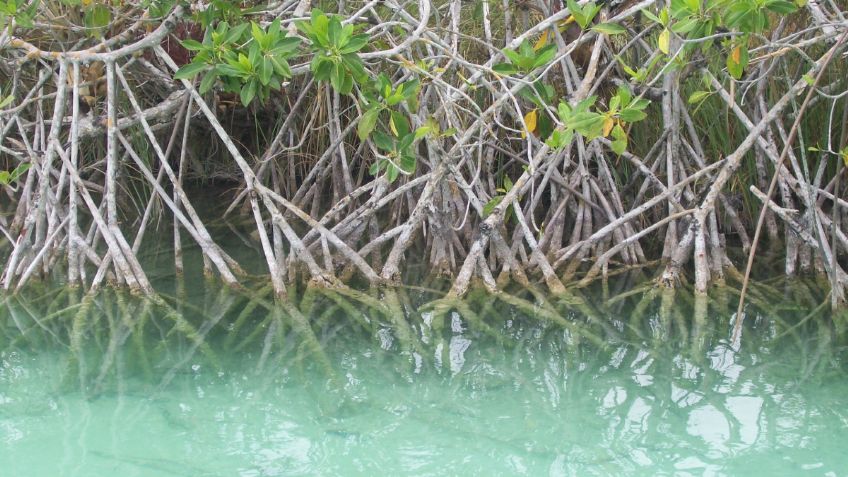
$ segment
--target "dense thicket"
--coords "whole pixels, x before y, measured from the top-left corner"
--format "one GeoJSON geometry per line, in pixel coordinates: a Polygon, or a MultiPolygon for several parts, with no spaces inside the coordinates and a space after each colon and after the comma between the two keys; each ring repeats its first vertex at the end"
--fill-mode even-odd
{"type": "Polygon", "coordinates": [[[207,271],[236,286],[244,271],[213,239],[185,189],[189,181],[216,179],[236,184],[239,190],[226,215],[250,219],[276,295],[285,296],[287,284],[302,279],[334,287],[356,276],[374,285],[397,283],[406,264],[423,262],[430,273],[450,278],[452,296],[463,296],[475,278],[494,291],[510,280],[525,284],[540,277],[551,292],[561,294],[569,283],[587,283],[613,266],[638,266],[663,261],[657,284],[673,287],[690,261],[697,293],[730,277],[741,282],[763,228],[769,247],[780,249],[786,275],[816,271],[829,279],[834,306],[845,301],[847,241],[844,168],[848,160],[848,115],[844,59],[848,23],[841,2],[765,0],[652,0],[598,3],[551,0],[278,1],[262,2],[143,0],[132,1],[68,0],[49,2],[6,0],[0,3],[0,164],[3,193],[0,247],[5,261],[0,282],[5,289],[21,288],[31,277],[61,270],[69,282],[95,290],[108,279],[145,291],[153,290],[136,254],[146,235],[172,217],[176,271],[182,271],[182,241],[189,238],[202,249],[207,271]]]}

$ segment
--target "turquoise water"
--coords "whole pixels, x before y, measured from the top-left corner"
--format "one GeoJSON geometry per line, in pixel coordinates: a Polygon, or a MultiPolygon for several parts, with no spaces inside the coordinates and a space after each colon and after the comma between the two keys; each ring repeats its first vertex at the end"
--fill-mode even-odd
{"type": "Polygon", "coordinates": [[[304,323],[290,311],[269,313],[270,304],[223,292],[193,292],[183,301],[150,304],[110,292],[82,305],[75,296],[53,291],[40,298],[7,299],[0,308],[0,476],[214,476],[371,475],[460,476],[781,475],[848,476],[848,367],[841,323],[826,314],[809,314],[811,307],[789,305],[766,312],[750,309],[740,341],[731,341],[732,321],[724,306],[711,304],[705,315],[695,317],[685,303],[664,310],[659,299],[610,302],[600,295],[589,295],[597,316],[587,316],[569,306],[525,296],[518,305],[494,298],[472,299],[461,308],[415,308],[415,297],[398,299],[403,321],[377,308],[394,300],[381,295],[368,298],[304,297],[297,303],[304,323]],[[569,326],[555,323],[550,312],[569,320],[569,326]]]}

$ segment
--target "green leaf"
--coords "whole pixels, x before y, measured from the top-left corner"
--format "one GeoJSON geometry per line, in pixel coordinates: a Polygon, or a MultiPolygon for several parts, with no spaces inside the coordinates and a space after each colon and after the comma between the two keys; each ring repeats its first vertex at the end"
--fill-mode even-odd
{"type": "Polygon", "coordinates": [[[251,24],[243,23],[232,28],[228,31],[224,40],[224,43],[234,43],[240,40],[251,24]]]}
{"type": "Polygon", "coordinates": [[[416,129],[414,135],[414,139],[417,140],[422,138],[433,132],[433,128],[429,125],[425,125],[420,127],[416,129]]]}
{"type": "Polygon", "coordinates": [[[693,104],[698,103],[702,101],[712,94],[708,91],[695,91],[689,96],[688,101],[689,104],[693,104]]]}
{"type": "Polygon", "coordinates": [[[342,56],[342,62],[352,74],[353,78],[359,83],[364,83],[368,80],[369,76],[362,63],[362,61],[356,54],[346,54],[342,56]]]}
{"type": "Polygon", "coordinates": [[[330,45],[337,47],[341,46],[340,38],[342,34],[342,27],[341,22],[337,16],[335,16],[330,19],[328,26],[328,37],[330,45]]]}
{"type": "MultiPolygon", "coordinates": [[[[522,58],[523,57],[513,50],[509,49],[505,49],[501,51],[514,65],[518,66],[522,59],[522,58]]],[[[529,47],[529,42],[528,45],[529,47]]]]}
{"type": "Polygon", "coordinates": [[[317,55],[313,60],[311,65],[311,69],[316,80],[321,81],[326,81],[330,79],[330,76],[333,71],[335,66],[333,62],[317,55]]]}
{"type": "Polygon", "coordinates": [[[284,35],[281,28],[281,23],[279,18],[277,18],[269,25],[267,31],[268,35],[272,41],[276,41],[276,40],[280,39],[281,35],[284,35]]]}
{"type": "Polygon", "coordinates": [[[263,45],[265,38],[265,34],[263,30],[255,22],[251,22],[251,35],[254,40],[261,46],[263,45]]]}
{"type": "Polygon", "coordinates": [[[254,71],[254,62],[251,58],[247,56],[242,53],[239,53],[237,62],[231,62],[230,64],[238,69],[243,73],[248,74],[254,71]]]}
{"type": "Polygon", "coordinates": [[[557,50],[557,46],[553,43],[542,48],[536,53],[535,58],[533,65],[533,69],[535,69],[547,65],[555,57],[557,50]]]}
{"type": "Polygon", "coordinates": [[[587,23],[585,18],[584,11],[574,0],[568,0],[566,5],[577,23],[579,24],[581,28],[585,28],[584,24],[587,23]]]}
{"type": "Polygon", "coordinates": [[[273,48],[271,49],[271,53],[276,56],[283,56],[288,57],[288,54],[291,53],[297,49],[301,42],[300,38],[292,37],[287,37],[279,40],[275,43],[273,48]]]}
{"type": "Polygon", "coordinates": [[[295,27],[306,35],[311,37],[314,36],[314,30],[311,23],[301,20],[295,21],[295,27]]]}
{"type": "Polygon", "coordinates": [[[749,55],[747,45],[742,42],[731,49],[730,53],[728,54],[726,64],[730,75],[735,79],[740,80],[749,61],[749,55]]]}
{"type": "Polygon", "coordinates": [[[245,107],[251,103],[255,96],[257,92],[258,86],[256,80],[252,80],[243,86],[240,92],[240,99],[242,103],[245,107]]]}
{"type": "Polygon", "coordinates": [[[112,14],[110,9],[103,5],[96,5],[85,13],[84,20],[85,25],[87,28],[98,29],[108,26],[112,18],[112,14]]]}
{"type": "Polygon", "coordinates": [[[389,77],[384,73],[380,73],[374,81],[377,92],[384,98],[389,96],[391,92],[391,83],[389,77]]]}
{"type": "Polygon", "coordinates": [[[571,122],[567,125],[569,126],[582,135],[588,140],[591,140],[601,136],[603,132],[603,127],[605,120],[604,116],[594,112],[580,112],[573,114],[571,122]]]}
{"type": "Polygon", "coordinates": [[[217,71],[214,69],[210,69],[204,76],[200,83],[199,90],[200,94],[204,94],[209,91],[214,84],[217,77],[217,71]]]}
{"type": "Polygon", "coordinates": [[[347,46],[349,42],[353,35],[354,29],[354,24],[349,24],[342,27],[342,31],[338,39],[338,44],[341,49],[347,46]]]}
{"type": "Polygon", "coordinates": [[[485,204],[483,208],[483,218],[490,216],[495,209],[502,201],[504,197],[503,195],[497,195],[485,204]]]}
{"type": "Polygon", "coordinates": [[[670,28],[674,32],[678,34],[685,34],[690,32],[694,30],[699,27],[700,23],[699,19],[695,17],[688,17],[672,24],[670,28]]]}
{"type": "Polygon", "coordinates": [[[419,90],[420,82],[417,78],[407,81],[401,85],[400,89],[403,91],[403,95],[406,100],[408,100],[417,95],[419,90]]]}
{"type": "Polygon", "coordinates": [[[7,97],[0,99],[0,109],[4,108],[13,102],[14,98],[12,95],[7,96],[7,97]]]}
{"type": "Polygon", "coordinates": [[[400,172],[394,164],[390,163],[388,163],[386,167],[387,177],[390,183],[394,183],[398,177],[400,173],[400,172]]]}
{"type": "Polygon", "coordinates": [[[403,137],[410,133],[410,129],[409,124],[406,118],[402,113],[395,111],[391,111],[391,116],[390,120],[391,122],[392,130],[396,135],[398,137],[403,137]]]}
{"type": "Polygon", "coordinates": [[[546,142],[547,145],[553,149],[560,149],[568,145],[572,142],[573,138],[573,130],[571,129],[564,130],[560,129],[555,129],[552,133],[550,138],[546,142]]]}
{"type": "Polygon", "coordinates": [[[405,99],[403,95],[398,93],[399,92],[395,92],[387,97],[386,100],[386,104],[389,106],[393,106],[399,103],[405,99]]]}
{"type": "Polygon", "coordinates": [[[647,117],[647,114],[640,110],[635,108],[626,108],[619,112],[619,117],[624,121],[630,123],[641,121],[647,117]]]}
{"type": "Polygon", "coordinates": [[[206,47],[201,43],[192,39],[187,39],[180,42],[183,47],[190,51],[201,51],[206,47]]]}
{"type": "Polygon", "coordinates": [[[652,21],[658,24],[662,24],[662,20],[649,10],[644,9],[640,11],[643,15],[652,21]]]}
{"type": "Polygon", "coordinates": [[[242,69],[229,64],[215,64],[215,70],[221,75],[226,77],[237,78],[244,78],[245,74],[242,69]]]}
{"type": "Polygon", "coordinates": [[[357,128],[357,133],[360,140],[364,141],[371,133],[375,128],[381,109],[379,108],[374,108],[366,111],[361,118],[357,128]]]}
{"type": "Polygon", "coordinates": [[[621,96],[617,94],[610,99],[609,110],[610,112],[614,112],[618,110],[620,105],[622,104],[622,100],[621,96]]]}
{"type": "Polygon", "coordinates": [[[797,10],[797,6],[791,2],[783,0],[770,0],[765,5],[767,9],[773,12],[780,14],[786,14],[793,13],[797,10]]]}
{"type": "Polygon", "coordinates": [[[259,77],[262,84],[267,86],[269,83],[274,72],[274,68],[271,61],[268,57],[264,57],[261,61],[259,67],[259,77]]]}
{"type": "Polygon", "coordinates": [[[802,78],[807,85],[813,86],[815,83],[815,79],[811,74],[807,73],[802,76],[802,78]]]}
{"type": "Polygon", "coordinates": [[[416,160],[415,156],[411,155],[402,155],[400,163],[401,167],[406,174],[411,174],[415,172],[416,168],[416,160]]]}
{"type": "Polygon", "coordinates": [[[642,98],[643,99],[637,99],[631,102],[632,103],[628,106],[631,108],[642,110],[646,109],[650,104],[650,100],[642,98]]]}
{"type": "Polygon", "coordinates": [[[10,176],[11,181],[14,182],[18,180],[23,174],[31,168],[32,163],[22,163],[16,167],[12,172],[10,176]]]}
{"type": "Polygon", "coordinates": [[[343,81],[341,88],[339,92],[344,95],[348,95],[352,93],[354,83],[354,79],[352,75],[346,74],[343,81]]]}
{"type": "Polygon", "coordinates": [[[492,70],[499,74],[503,76],[508,76],[517,73],[518,69],[512,64],[506,63],[501,63],[493,66],[492,70]]]}
{"type": "Polygon", "coordinates": [[[578,103],[574,108],[573,112],[588,112],[589,108],[593,106],[597,100],[597,95],[593,95],[586,98],[578,103]]]}
{"type": "Polygon", "coordinates": [[[619,155],[623,154],[626,150],[628,144],[627,137],[626,133],[620,125],[616,125],[613,129],[612,136],[614,139],[611,143],[611,148],[615,153],[619,155]]]}
{"type": "Polygon", "coordinates": [[[584,7],[584,12],[586,19],[586,24],[582,26],[584,29],[589,25],[600,10],[601,10],[602,6],[598,5],[593,2],[588,2],[584,7]]]}
{"type": "Polygon", "coordinates": [[[617,91],[616,96],[620,98],[620,103],[623,105],[630,105],[632,97],[632,93],[627,85],[623,83],[619,87],[617,91]]]}
{"type": "Polygon", "coordinates": [[[292,74],[291,70],[288,63],[285,59],[273,57],[270,60],[274,70],[276,74],[283,78],[291,78],[292,74]]]}
{"type": "Polygon", "coordinates": [[[519,46],[519,54],[521,55],[521,59],[524,60],[529,59],[533,59],[535,55],[535,51],[532,46],[527,39],[524,39],[519,46]]]}
{"type": "Polygon", "coordinates": [[[626,33],[626,28],[616,23],[602,23],[592,27],[591,30],[604,34],[609,35],[614,35],[626,33]]]}
{"type": "Polygon", "coordinates": [[[339,92],[342,90],[346,71],[343,65],[339,64],[335,64],[331,70],[330,79],[331,84],[334,89],[339,92]]]}
{"type": "Polygon", "coordinates": [[[199,63],[193,62],[184,65],[175,73],[174,78],[175,80],[190,79],[208,67],[208,65],[204,63],[199,63]]]}
{"type": "Polygon", "coordinates": [[[340,49],[340,54],[348,54],[358,52],[368,44],[370,37],[368,34],[359,34],[353,36],[349,39],[347,44],[344,48],[340,49]]]}
{"type": "Polygon", "coordinates": [[[402,136],[398,144],[397,150],[405,154],[409,154],[409,149],[412,145],[415,140],[414,133],[410,133],[402,136]]]}
{"type": "Polygon", "coordinates": [[[372,140],[376,146],[380,149],[384,151],[390,151],[394,150],[394,142],[389,135],[386,134],[381,131],[375,131],[372,136],[372,140]]]}

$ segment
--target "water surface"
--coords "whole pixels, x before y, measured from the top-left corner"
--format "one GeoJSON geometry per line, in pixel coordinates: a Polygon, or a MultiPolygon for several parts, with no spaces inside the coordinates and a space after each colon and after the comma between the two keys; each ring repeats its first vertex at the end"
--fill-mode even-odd
{"type": "MultiPolygon", "coordinates": [[[[120,293],[105,292],[89,302],[65,290],[5,299],[0,307],[0,476],[106,476],[481,475],[581,476],[634,475],[848,475],[848,380],[840,320],[797,303],[792,292],[766,311],[750,306],[740,341],[731,341],[731,306],[710,303],[706,315],[697,317],[680,296],[669,309],[660,297],[609,300],[609,292],[585,291],[578,306],[525,293],[502,299],[478,296],[459,306],[419,307],[420,294],[355,297],[331,294],[293,298],[301,317],[273,307],[271,297],[234,295],[218,288],[189,287],[183,299],[150,304],[120,293]]],[[[755,291],[762,303],[777,300],[768,290],[755,291]]]]}

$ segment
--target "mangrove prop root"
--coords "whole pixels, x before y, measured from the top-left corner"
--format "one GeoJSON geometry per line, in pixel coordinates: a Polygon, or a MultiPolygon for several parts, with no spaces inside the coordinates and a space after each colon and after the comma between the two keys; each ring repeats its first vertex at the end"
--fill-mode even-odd
{"type": "MultiPolygon", "coordinates": [[[[547,1],[504,2],[502,10],[483,0],[481,13],[468,4],[431,1],[340,2],[336,14],[373,39],[357,52],[356,83],[348,90],[345,78],[329,80],[315,71],[307,33],[296,21],[307,17],[312,1],[281,0],[246,14],[263,32],[279,19],[283,31],[302,40],[284,82],[255,79],[233,94],[231,82],[174,75],[192,61],[196,45],[181,53],[173,47],[195,25],[195,12],[178,5],[156,21],[142,8],[116,4],[126,28],[97,38],[84,28],[62,27],[62,35],[44,34],[56,17],[46,1],[35,7],[33,27],[6,28],[0,35],[1,100],[12,98],[0,111],[0,258],[0,287],[16,292],[39,277],[63,275],[69,283],[93,292],[107,283],[150,295],[154,289],[138,250],[166,224],[172,228],[175,273],[183,274],[183,251],[196,244],[204,260],[204,270],[235,289],[246,281],[245,265],[224,251],[190,186],[193,180],[222,177],[235,186],[221,207],[227,220],[251,225],[242,238],[259,253],[274,296],[262,301],[287,301],[298,280],[351,297],[353,281],[385,290],[383,299],[361,302],[394,322],[401,303],[388,286],[409,283],[407,271],[423,265],[449,286],[451,299],[463,297],[478,282],[496,294],[515,282],[563,296],[576,281],[581,288],[616,266],[639,267],[663,259],[666,265],[655,282],[662,287],[677,287],[684,271],[693,271],[696,294],[737,275],[742,261],[730,251],[737,244],[753,258],[763,223],[773,246],[785,246],[785,273],[814,268],[827,278],[834,307],[845,304],[848,240],[840,167],[828,167],[826,162],[845,159],[845,62],[828,62],[844,51],[845,13],[811,2],[766,31],[721,33],[698,39],[646,20],[639,11],[658,11],[664,2],[645,0],[602,7],[593,25],[564,29],[572,13],[547,1]],[[576,111],[586,99],[600,123],[595,135],[580,129],[564,110],[576,111]],[[642,122],[621,102],[624,84],[630,98],[656,102],[642,122]],[[728,62],[713,66],[692,52],[703,45],[728,62]],[[812,153],[822,158],[813,171],[804,159],[812,153]],[[402,148],[406,132],[416,137],[402,148]],[[567,145],[555,140],[569,131],[567,145]],[[679,59],[686,67],[667,67],[679,59]]],[[[405,348],[416,348],[413,332],[400,332],[405,348]]],[[[263,39],[246,29],[244,45],[263,39]]],[[[751,263],[747,263],[741,294],[745,296],[751,263]]],[[[82,312],[77,318],[79,333],[87,326],[82,312]]]]}

